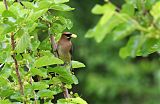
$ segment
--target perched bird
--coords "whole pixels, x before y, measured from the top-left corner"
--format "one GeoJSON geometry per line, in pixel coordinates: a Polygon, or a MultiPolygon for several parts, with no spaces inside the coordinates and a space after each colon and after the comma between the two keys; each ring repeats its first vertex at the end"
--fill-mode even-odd
{"type": "Polygon", "coordinates": [[[64,32],[61,37],[59,41],[58,40],[57,49],[58,57],[65,62],[63,63],[67,65],[71,64],[72,53],[73,49],[72,45],[71,38],[75,38],[78,36],[69,32],[64,32]]]}
{"type": "MultiPolygon", "coordinates": [[[[57,53],[59,58],[64,61],[64,65],[68,72],[69,71],[70,72],[72,68],[71,61],[73,48],[72,45],[71,38],[76,38],[77,36],[76,35],[69,32],[64,32],[61,37],[57,44],[57,53]]],[[[71,97],[69,93],[67,88],[65,86],[64,89],[64,93],[63,93],[65,98],[70,98],[71,97]]]]}

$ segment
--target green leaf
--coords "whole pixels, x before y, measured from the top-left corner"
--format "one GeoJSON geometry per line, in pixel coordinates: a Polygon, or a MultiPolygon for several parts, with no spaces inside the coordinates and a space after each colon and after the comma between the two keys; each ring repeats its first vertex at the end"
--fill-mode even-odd
{"type": "Polygon", "coordinates": [[[155,21],[159,18],[160,18],[160,2],[158,2],[154,5],[153,6],[150,12],[153,17],[154,17],[155,21]]]}
{"type": "Polygon", "coordinates": [[[72,79],[74,83],[74,84],[78,84],[78,80],[76,76],[74,75],[72,75],[72,79]]]}
{"type": "Polygon", "coordinates": [[[122,7],[121,13],[125,13],[129,15],[129,16],[133,16],[135,12],[135,9],[133,4],[124,4],[122,7]]]}
{"type": "Polygon", "coordinates": [[[4,78],[8,78],[11,74],[12,70],[11,71],[10,65],[7,64],[6,63],[0,72],[0,76],[4,78]]]}
{"type": "Polygon", "coordinates": [[[53,56],[43,56],[39,58],[35,61],[34,66],[38,68],[44,66],[52,65],[57,64],[61,64],[65,63],[61,60],[53,56]]]}
{"type": "Polygon", "coordinates": [[[22,1],[23,5],[27,8],[31,9],[35,9],[35,7],[33,3],[25,1],[22,1]]]}
{"type": "Polygon", "coordinates": [[[25,32],[19,40],[15,49],[17,53],[22,53],[29,47],[30,41],[30,36],[26,33],[25,32]]]}
{"type": "Polygon", "coordinates": [[[142,56],[146,56],[152,53],[157,51],[158,53],[160,50],[160,40],[158,39],[150,38],[146,40],[142,46],[142,47],[138,55],[142,56]]]}
{"type": "Polygon", "coordinates": [[[37,38],[36,36],[32,36],[30,45],[30,49],[33,51],[36,51],[40,44],[40,42],[37,38]]]}
{"type": "Polygon", "coordinates": [[[42,98],[46,97],[51,98],[53,98],[54,92],[50,90],[46,89],[38,91],[37,95],[41,97],[42,98]]]}
{"type": "Polygon", "coordinates": [[[109,13],[110,14],[109,10],[110,12],[111,10],[111,12],[115,10],[115,6],[113,4],[109,3],[107,4],[106,4],[102,6],[97,4],[97,6],[96,4],[92,10],[92,13],[95,14],[105,14],[109,13]]]}
{"type": "Polygon", "coordinates": [[[81,98],[79,97],[77,97],[75,98],[62,99],[59,99],[57,102],[57,104],[87,104],[87,102],[81,98]]]}
{"type": "Polygon", "coordinates": [[[72,8],[69,6],[65,4],[53,4],[50,8],[55,10],[62,11],[70,11],[75,9],[73,8],[72,8]]]}
{"type": "Polygon", "coordinates": [[[37,12],[38,10],[47,9],[50,7],[53,1],[49,0],[45,1],[47,0],[43,0],[38,2],[38,7],[36,8],[37,12]]]}
{"type": "Polygon", "coordinates": [[[52,85],[51,87],[50,85],[50,90],[54,92],[54,95],[58,95],[56,94],[63,92],[63,88],[62,90],[61,86],[57,85],[52,85]]]}
{"type": "Polygon", "coordinates": [[[9,82],[8,79],[1,77],[0,78],[0,87],[4,87],[2,86],[6,85],[6,87],[9,82]]]}
{"type": "Polygon", "coordinates": [[[0,13],[1,15],[3,11],[6,10],[4,5],[3,1],[0,1],[0,5],[1,9],[0,8],[0,13]]]}
{"type": "Polygon", "coordinates": [[[5,100],[0,100],[0,104],[13,104],[7,99],[5,100]]]}
{"type": "Polygon", "coordinates": [[[151,6],[157,1],[155,0],[146,0],[145,2],[145,6],[147,10],[149,10],[153,7],[151,6]]]}
{"type": "Polygon", "coordinates": [[[72,68],[79,68],[84,67],[86,66],[82,63],[77,61],[72,61],[72,68]]]}
{"type": "Polygon", "coordinates": [[[54,23],[52,27],[51,28],[51,33],[53,34],[57,33],[61,33],[65,28],[66,27],[62,25],[57,23],[54,23]]]}
{"type": "Polygon", "coordinates": [[[102,41],[105,37],[105,36],[111,32],[114,28],[122,22],[124,21],[120,21],[118,17],[114,16],[107,22],[108,23],[101,25],[103,24],[97,24],[94,28],[89,30],[86,34],[85,37],[91,38],[92,37],[96,38],[95,39],[98,43],[102,41]]]}
{"type": "Polygon", "coordinates": [[[41,90],[45,89],[49,87],[49,85],[43,82],[33,82],[32,84],[32,88],[35,90],[41,90]]]}
{"type": "Polygon", "coordinates": [[[30,72],[32,76],[38,75],[45,78],[47,77],[47,69],[42,69],[44,68],[39,69],[35,68],[31,68],[30,72]]]}
{"type": "MultiPolygon", "coordinates": [[[[0,96],[3,97],[7,97],[11,96],[14,92],[14,90],[9,88],[5,86],[5,88],[0,88],[0,96]]],[[[3,84],[3,86],[4,86],[4,85],[3,84]]]]}
{"type": "Polygon", "coordinates": [[[11,17],[15,18],[17,17],[13,14],[15,13],[10,12],[12,11],[6,10],[2,13],[3,18],[4,17],[11,17]]]}
{"type": "Polygon", "coordinates": [[[28,17],[26,21],[35,21],[40,17],[47,12],[48,9],[41,9],[43,10],[35,11],[37,12],[33,11],[31,12],[28,17]]]}
{"type": "Polygon", "coordinates": [[[58,74],[59,74],[59,79],[63,82],[69,84],[73,84],[74,83],[73,79],[74,81],[72,74],[68,71],[67,70],[65,67],[57,67],[53,68],[49,68],[48,71],[49,72],[54,72],[58,74]]]}
{"type": "Polygon", "coordinates": [[[129,35],[136,29],[136,25],[131,21],[126,22],[121,24],[118,25],[120,26],[117,26],[113,32],[113,34],[114,40],[118,40],[124,38],[129,35]]]}
{"type": "Polygon", "coordinates": [[[120,53],[119,53],[122,58],[126,58],[128,56],[135,57],[136,56],[138,52],[145,40],[145,38],[139,35],[135,36],[132,36],[129,40],[126,46],[120,49],[120,53]]]}
{"type": "Polygon", "coordinates": [[[72,21],[69,19],[63,18],[65,17],[60,16],[59,19],[63,25],[64,24],[68,29],[71,29],[73,25],[72,21]]]}
{"type": "Polygon", "coordinates": [[[55,4],[66,3],[64,2],[69,2],[69,0],[53,0],[55,4]]]}

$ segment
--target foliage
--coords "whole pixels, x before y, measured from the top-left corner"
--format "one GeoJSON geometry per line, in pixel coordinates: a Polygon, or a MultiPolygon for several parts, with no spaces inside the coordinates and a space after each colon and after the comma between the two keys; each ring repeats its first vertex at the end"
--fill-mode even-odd
{"type": "Polygon", "coordinates": [[[121,48],[119,53],[122,58],[126,58],[128,56],[134,57],[137,56],[147,56],[147,55],[155,52],[159,52],[159,32],[160,34],[159,27],[160,17],[159,12],[160,2],[155,0],[147,0],[146,2],[142,0],[143,1],[135,0],[136,1],[125,0],[127,1],[123,4],[121,9],[116,7],[115,5],[108,1],[103,5],[97,5],[92,9],[92,13],[96,14],[100,14],[103,15],[95,27],[87,32],[86,37],[93,37],[95,38],[97,42],[101,42],[107,34],[112,34],[114,40],[121,40],[127,37],[129,37],[129,39],[126,45],[127,46],[125,46],[121,48]]]}
{"type": "MultiPolygon", "coordinates": [[[[57,99],[54,99],[54,96],[58,96],[58,94],[63,92],[64,86],[71,89],[73,84],[78,84],[78,81],[75,75],[71,72],[66,70],[66,68],[59,65],[63,64],[63,61],[59,59],[54,55],[52,53],[52,47],[51,49],[52,44],[49,40],[52,34],[55,38],[57,42],[58,40],[64,30],[71,29],[73,25],[70,19],[67,18],[60,15],[56,15],[55,12],[64,12],[74,10],[74,9],[66,4],[64,4],[70,0],[34,0],[30,1],[24,0],[21,2],[16,2],[13,0],[7,0],[6,5],[4,2],[0,1],[0,53],[0,81],[0,103],[6,104],[13,103],[29,103],[29,104],[33,103],[37,104],[38,103],[47,103],[56,102],[57,99]]],[[[75,104],[79,103],[80,104],[84,104],[81,98],[73,95],[71,100],[64,99],[69,103],[75,104]]],[[[73,61],[74,68],[86,67],[85,65],[77,61],[73,61]]],[[[63,104],[59,100],[58,103],[63,104]]]]}

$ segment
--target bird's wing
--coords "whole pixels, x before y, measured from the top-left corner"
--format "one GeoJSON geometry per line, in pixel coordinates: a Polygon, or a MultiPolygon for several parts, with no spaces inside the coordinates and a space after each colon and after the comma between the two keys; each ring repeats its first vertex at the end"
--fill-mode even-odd
{"type": "Polygon", "coordinates": [[[71,58],[72,60],[73,49],[73,45],[72,45],[70,50],[71,58]]]}

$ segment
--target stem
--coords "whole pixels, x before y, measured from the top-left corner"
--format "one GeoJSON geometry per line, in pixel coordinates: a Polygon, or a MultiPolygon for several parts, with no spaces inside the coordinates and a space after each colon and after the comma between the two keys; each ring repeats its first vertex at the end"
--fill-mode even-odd
{"type": "Polygon", "coordinates": [[[50,35],[50,39],[52,48],[52,50],[55,56],[58,57],[57,50],[57,45],[55,41],[55,39],[53,35],[50,35]]]}
{"type": "Polygon", "coordinates": [[[7,1],[5,0],[3,0],[6,10],[8,10],[8,8],[7,1]]]}
{"type": "Polygon", "coordinates": [[[62,86],[64,91],[63,94],[65,98],[70,98],[70,96],[68,90],[64,85],[64,83],[62,86]]]}
{"type": "MultiPolygon", "coordinates": [[[[14,34],[15,33],[11,32],[11,45],[13,54],[11,55],[13,59],[15,64],[16,74],[18,78],[18,82],[20,87],[20,91],[21,95],[25,96],[24,95],[23,84],[22,83],[19,70],[18,62],[16,58],[16,54],[14,53],[15,47],[14,34]]],[[[7,1],[5,0],[3,0],[6,10],[8,10],[8,8],[7,1]]],[[[24,104],[26,104],[26,101],[24,101],[24,104]]]]}
{"type": "MultiPolygon", "coordinates": [[[[37,96],[35,92],[36,91],[33,91],[34,95],[34,104],[38,104],[37,100],[37,96]]],[[[32,86],[32,76],[30,79],[30,83],[32,86]]]]}
{"type": "MultiPolygon", "coordinates": [[[[24,91],[23,86],[20,75],[19,69],[18,62],[16,58],[16,53],[14,53],[15,47],[14,34],[15,33],[11,32],[11,42],[12,50],[13,54],[11,55],[13,59],[15,64],[16,74],[18,78],[18,82],[20,87],[20,91],[21,95],[25,96],[24,95],[24,91]]],[[[25,100],[24,103],[26,104],[25,100]]]]}

